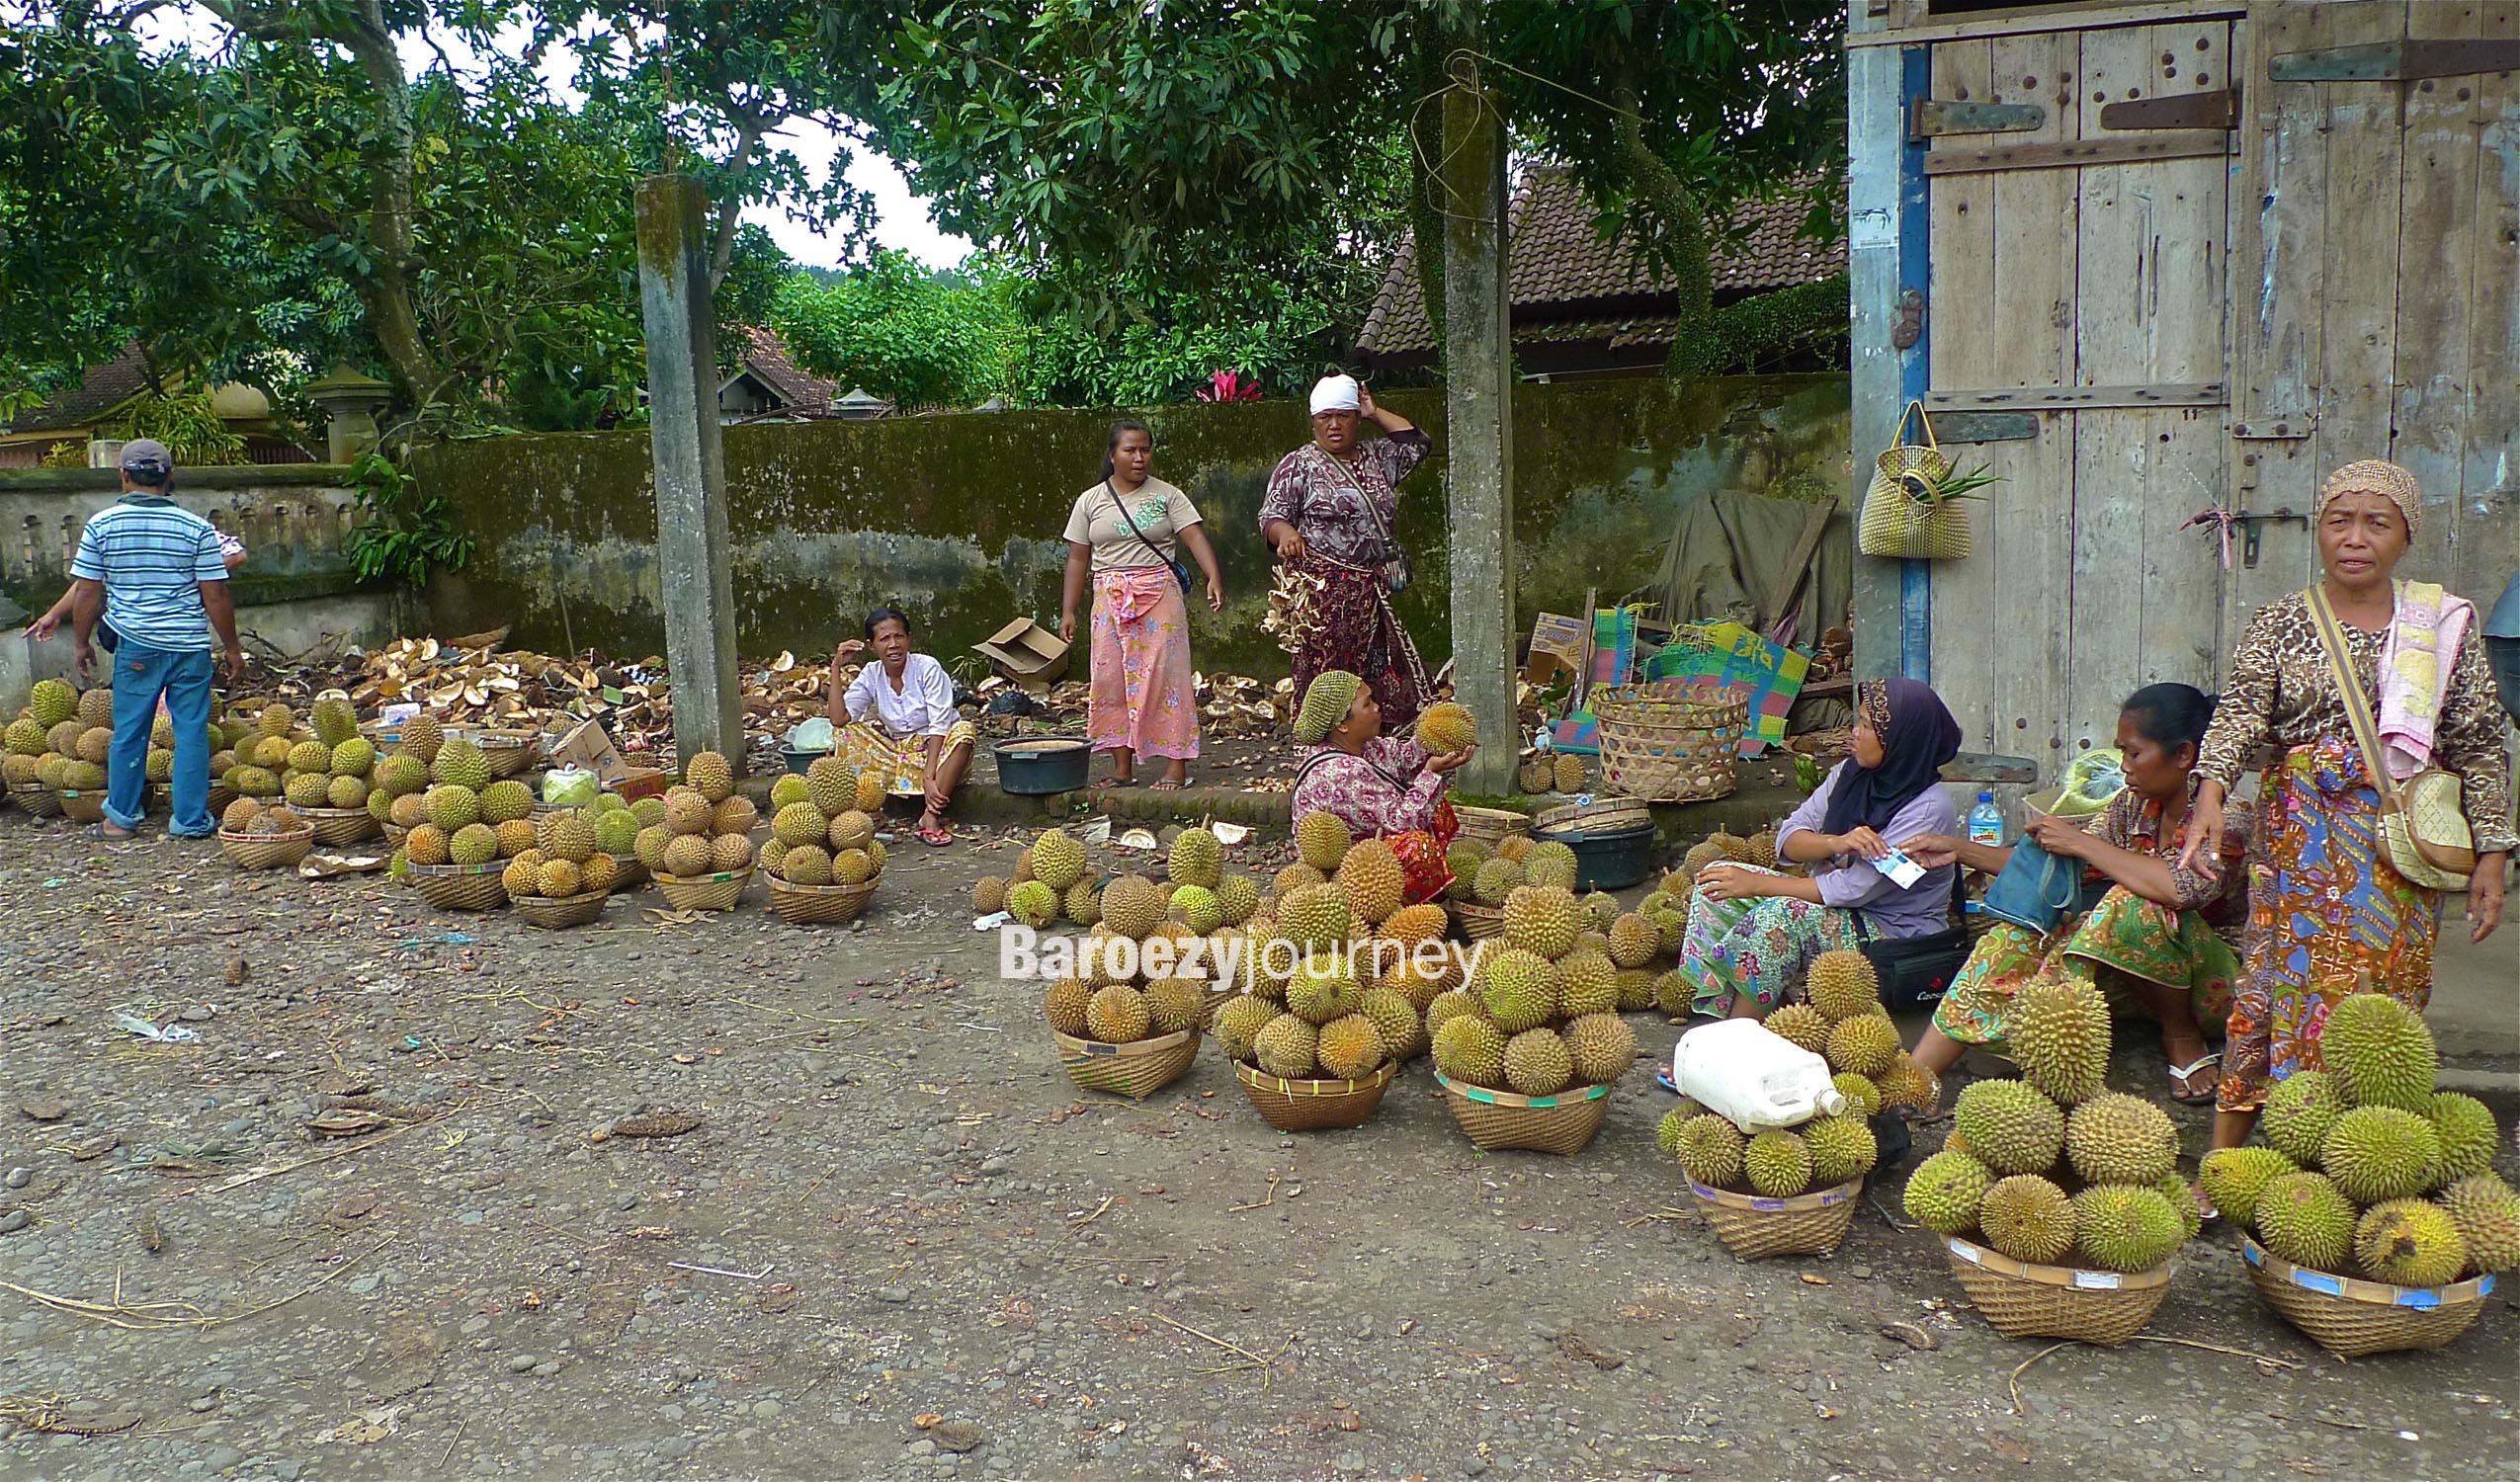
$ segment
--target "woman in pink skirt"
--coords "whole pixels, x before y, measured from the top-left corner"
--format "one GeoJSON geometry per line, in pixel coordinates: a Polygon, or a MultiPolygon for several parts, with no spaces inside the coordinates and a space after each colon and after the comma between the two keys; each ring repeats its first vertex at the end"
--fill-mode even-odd
{"type": "Polygon", "coordinates": [[[1177,573],[1178,550],[1185,546],[1206,578],[1208,608],[1220,613],[1224,601],[1216,558],[1195,507],[1181,490],[1151,475],[1151,435],[1143,422],[1127,418],[1113,424],[1101,481],[1077,497],[1064,533],[1068,545],[1060,626],[1062,640],[1074,643],[1077,609],[1090,579],[1094,591],[1088,726],[1092,747],[1113,755],[1113,771],[1096,786],[1131,786],[1138,757],[1161,758],[1167,766],[1155,788],[1178,788],[1186,783],[1188,762],[1199,754],[1198,717],[1183,576],[1177,573]]]}

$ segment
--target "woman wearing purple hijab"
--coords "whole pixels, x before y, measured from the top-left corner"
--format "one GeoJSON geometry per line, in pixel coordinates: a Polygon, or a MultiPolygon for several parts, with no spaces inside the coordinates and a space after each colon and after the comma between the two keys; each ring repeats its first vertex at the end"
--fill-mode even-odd
{"type": "Polygon", "coordinates": [[[1898,678],[1860,685],[1850,759],[1836,767],[1778,830],[1779,858],[1809,865],[1808,876],[1790,876],[1742,864],[1711,864],[1696,878],[1679,969],[1695,989],[1695,1009],[1701,1016],[1757,1018],[1802,993],[1811,960],[1825,950],[1859,947],[1865,941],[1922,936],[1946,929],[1955,864],[1932,869],[1903,889],[1872,864],[1913,838],[1957,832],[1959,816],[1940,780],[1940,770],[1958,754],[1961,730],[1933,689],[1921,682],[1898,678]]]}

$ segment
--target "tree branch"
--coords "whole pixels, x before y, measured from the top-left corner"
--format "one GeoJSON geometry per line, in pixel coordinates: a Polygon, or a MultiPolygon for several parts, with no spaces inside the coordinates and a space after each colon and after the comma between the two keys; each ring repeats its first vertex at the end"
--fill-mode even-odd
{"type": "Polygon", "coordinates": [[[1633,63],[1622,63],[1611,93],[1614,140],[1633,194],[1652,210],[1649,222],[1630,222],[1652,265],[1670,278],[1678,298],[1678,319],[1667,373],[1676,377],[1705,373],[1711,353],[1708,333],[1712,311],[1712,272],[1703,207],[1684,180],[1644,142],[1633,63]]]}
{"type": "Polygon", "coordinates": [[[730,108],[738,120],[738,140],[731,164],[733,179],[718,205],[718,220],[712,254],[710,284],[713,294],[721,285],[730,267],[741,219],[743,205],[743,182],[750,168],[750,157],[759,140],[772,124],[761,114],[748,111],[738,112],[730,108]]]}

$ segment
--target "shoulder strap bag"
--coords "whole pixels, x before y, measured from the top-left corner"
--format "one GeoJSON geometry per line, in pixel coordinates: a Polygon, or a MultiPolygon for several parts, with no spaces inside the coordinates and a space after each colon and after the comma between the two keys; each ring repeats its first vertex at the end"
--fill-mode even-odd
{"type": "Polygon", "coordinates": [[[1191,591],[1192,578],[1189,565],[1177,556],[1168,556],[1146,536],[1130,515],[1125,503],[1107,478],[1103,488],[1113,501],[1115,509],[1136,539],[1158,557],[1159,561],[1169,569],[1186,598],[1191,591]]]}
{"type": "Polygon", "coordinates": [[[1414,582],[1413,564],[1407,553],[1392,537],[1370,492],[1342,459],[1326,453],[1321,455],[1358,495],[1375,527],[1387,554],[1378,571],[1387,591],[1394,593],[1405,591],[1414,582]]]}
{"type": "Polygon", "coordinates": [[[2079,860],[2050,855],[2036,840],[2026,836],[2014,844],[2012,854],[1980,902],[1982,912],[2046,938],[2066,918],[2081,915],[2095,906],[2113,882],[2104,875],[2095,879],[2079,860]]]}
{"type": "MultiPolygon", "coordinates": [[[[1927,1009],[1940,1000],[1966,963],[1974,944],[1965,926],[1954,924],[1944,930],[1908,938],[1876,938],[1859,908],[1857,915],[1859,949],[1875,968],[1884,1005],[1893,1013],[1927,1009]]],[[[1964,869],[1954,864],[1951,911],[1955,923],[1962,909],[1964,869]]]]}
{"type": "Polygon", "coordinates": [[[2345,638],[2321,586],[2314,585],[2305,591],[2360,751],[2380,797],[2381,815],[2376,840],[2377,852],[2397,873],[2420,887],[2450,892],[2465,889],[2477,864],[2473,833],[2464,813],[2461,778],[2445,769],[2427,768],[2401,783],[2388,774],[2370,702],[2353,665],[2345,638]]]}

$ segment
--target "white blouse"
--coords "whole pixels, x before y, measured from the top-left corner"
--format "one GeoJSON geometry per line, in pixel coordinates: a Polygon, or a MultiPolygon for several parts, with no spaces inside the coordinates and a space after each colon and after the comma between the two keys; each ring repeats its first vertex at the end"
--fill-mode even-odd
{"type": "Polygon", "coordinates": [[[880,659],[867,661],[843,697],[845,707],[852,720],[864,721],[873,712],[894,739],[944,735],[960,718],[954,700],[954,682],[934,657],[914,652],[905,659],[900,690],[894,690],[880,659]]]}

